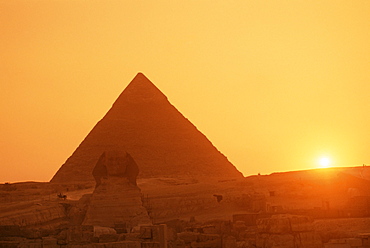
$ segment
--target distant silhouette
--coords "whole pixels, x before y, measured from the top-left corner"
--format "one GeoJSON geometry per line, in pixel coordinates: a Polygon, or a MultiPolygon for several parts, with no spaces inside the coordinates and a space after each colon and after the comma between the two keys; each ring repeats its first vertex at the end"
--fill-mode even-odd
{"type": "Polygon", "coordinates": [[[60,193],[56,196],[58,196],[58,198],[65,200],[66,200],[67,196],[68,195],[62,195],[64,194],[60,193]]]}
{"type": "Polygon", "coordinates": [[[115,150],[108,150],[101,155],[95,167],[94,168],[92,173],[95,179],[96,183],[96,187],[100,185],[102,178],[106,178],[110,176],[116,176],[120,177],[127,178],[130,183],[137,186],[136,179],[139,173],[139,169],[136,163],[133,159],[129,153],[123,151],[115,150]]]}
{"type": "Polygon", "coordinates": [[[223,201],[223,196],[221,195],[216,195],[216,194],[212,196],[216,197],[218,204],[222,199],[223,201]]]}
{"type": "Polygon", "coordinates": [[[149,225],[151,221],[147,211],[143,205],[141,192],[136,183],[136,178],[139,173],[138,166],[132,157],[126,152],[118,148],[110,149],[102,153],[93,170],[92,174],[96,181],[96,185],[89,204],[83,223],[83,225],[90,225],[108,227],[113,227],[118,223],[127,223],[126,227],[136,231],[139,225],[144,224],[149,225]]]}
{"type": "Polygon", "coordinates": [[[223,154],[218,151],[206,137],[168,101],[167,97],[147,78],[140,72],[124,90],[104,117],[95,126],[72,155],[59,170],[53,178],[51,182],[62,183],[87,181],[94,182],[92,172],[96,163],[105,151],[118,148],[129,152],[140,168],[139,178],[172,177],[170,176],[181,177],[208,178],[214,177],[218,179],[235,178],[242,178],[243,176],[230,162],[223,154]]]}

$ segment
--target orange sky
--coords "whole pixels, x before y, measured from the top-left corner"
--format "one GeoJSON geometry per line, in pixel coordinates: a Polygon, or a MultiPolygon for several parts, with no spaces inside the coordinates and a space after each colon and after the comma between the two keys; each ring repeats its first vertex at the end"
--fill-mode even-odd
{"type": "Polygon", "coordinates": [[[269,1],[249,0],[219,1],[211,0],[164,1],[84,0],[0,0],[0,80],[1,84],[0,131],[0,182],[29,180],[48,181],[75,149],[92,128],[104,115],[121,92],[138,72],[143,72],[169,99],[173,105],[213,142],[244,175],[316,168],[319,156],[331,156],[334,166],[370,165],[370,0],[269,1]]]}

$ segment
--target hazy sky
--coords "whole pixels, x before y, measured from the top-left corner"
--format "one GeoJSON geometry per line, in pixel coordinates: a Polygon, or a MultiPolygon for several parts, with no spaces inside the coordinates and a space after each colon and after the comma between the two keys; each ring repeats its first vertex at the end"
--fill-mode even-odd
{"type": "Polygon", "coordinates": [[[364,0],[293,0],[289,1],[231,0],[142,1],[110,0],[0,0],[0,115],[0,182],[29,180],[48,181],[78,146],[93,127],[104,115],[121,92],[138,72],[143,72],[168,98],[173,105],[212,141],[244,175],[313,168],[318,167],[317,160],[322,156],[331,157],[333,166],[370,165],[370,0],[364,0]]]}

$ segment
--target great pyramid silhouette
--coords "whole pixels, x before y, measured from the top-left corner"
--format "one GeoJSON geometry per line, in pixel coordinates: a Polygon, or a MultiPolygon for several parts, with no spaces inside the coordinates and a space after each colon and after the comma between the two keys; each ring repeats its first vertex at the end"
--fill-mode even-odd
{"type": "Polygon", "coordinates": [[[137,163],[140,171],[139,178],[167,177],[186,177],[203,178],[212,177],[225,178],[242,177],[241,173],[230,163],[224,155],[219,152],[205,136],[168,101],[166,96],[146,77],[142,73],[138,73],[135,77],[121,94],[107,113],[95,126],[75,151],[60,168],[50,182],[59,183],[72,183],[82,181],[94,181],[92,171],[102,153],[111,149],[120,149],[129,153],[137,163]]]}

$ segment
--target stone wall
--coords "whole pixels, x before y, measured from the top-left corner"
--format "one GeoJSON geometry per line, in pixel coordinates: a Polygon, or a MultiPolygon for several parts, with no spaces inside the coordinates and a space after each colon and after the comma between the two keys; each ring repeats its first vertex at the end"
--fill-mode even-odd
{"type": "Polygon", "coordinates": [[[35,204],[27,209],[23,209],[16,211],[10,211],[4,216],[0,217],[0,225],[17,225],[22,227],[26,226],[41,225],[46,225],[51,222],[63,221],[66,217],[66,210],[64,206],[59,204],[49,204],[45,205],[41,204],[35,204]]]}
{"type": "Polygon", "coordinates": [[[313,227],[312,222],[309,218],[304,216],[284,215],[278,215],[271,218],[266,218],[257,220],[257,226],[256,247],[261,248],[270,248],[274,247],[285,248],[319,248],[323,247],[323,245],[320,236],[314,231],[313,227]]]}

